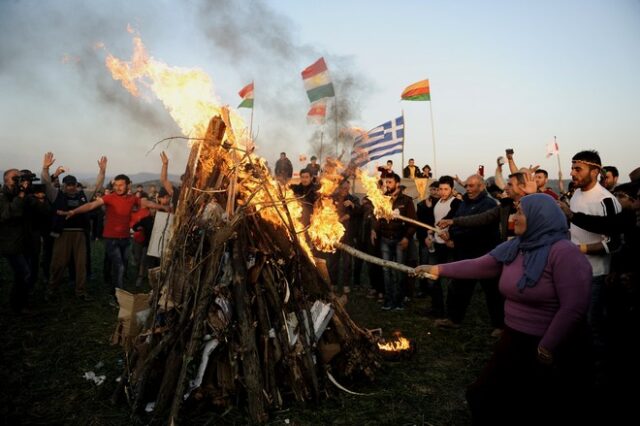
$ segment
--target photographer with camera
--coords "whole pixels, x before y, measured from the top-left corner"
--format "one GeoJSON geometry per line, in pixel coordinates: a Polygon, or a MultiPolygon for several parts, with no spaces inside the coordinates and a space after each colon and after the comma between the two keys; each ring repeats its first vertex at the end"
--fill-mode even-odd
{"type": "Polygon", "coordinates": [[[24,313],[28,300],[28,286],[31,279],[31,273],[25,253],[26,234],[25,219],[25,212],[27,208],[26,198],[28,182],[21,180],[21,172],[17,169],[10,169],[3,172],[4,184],[0,193],[0,253],[8,262],[14,276],[14,283],[11,291],[10,300],[11,309],[17,314],[24,313]]]}
{"type": "Polygon", "coordinates": [[[25,192],[25,218],[24,222],[25,230],[25,242],[24,253],[30,269],[31,275],[28,285],[28,291],[32,294],[39,275],[40,257],[42,250],[43,235],[49,228],[48,224],[51,220],[52,208],[46,197],[44,184],[33,183],[40,180],[34,173],[27,169],[22,169],[20,173],[19,183],[25,192]]]}

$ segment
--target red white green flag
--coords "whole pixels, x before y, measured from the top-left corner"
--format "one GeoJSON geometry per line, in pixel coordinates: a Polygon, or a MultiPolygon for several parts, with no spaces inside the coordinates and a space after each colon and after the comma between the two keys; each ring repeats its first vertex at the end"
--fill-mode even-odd
{"type": "Polygon", "coordinates": [[[426,79],[413,84],[404,89],[401,95],[401,100],[412,101],[430,101],[430,88],[429,81],[430,80],[426,79]]]}
{"type": "Polygon", "coordinates": [[[301,72],[304,83],[304,86],[310,101],[312,103],[327,97],[334,97],[335,93],[324,58],[321,58],[301,72]]]}
{"type": "Polygon", "coordinates": [[[238,108],[253,108],[254,98],[254,83],[252,82],[244,87],[238,94],[243,99],[238,108]]]}
{"type": "Polygon", "coordinates": [[[312,104],[310,109],[307,114],[307,123],[312,124],[321,125],[325,123],[326,119],[326,100],[322,99],[322,100],[317,101],[312,104]]]}

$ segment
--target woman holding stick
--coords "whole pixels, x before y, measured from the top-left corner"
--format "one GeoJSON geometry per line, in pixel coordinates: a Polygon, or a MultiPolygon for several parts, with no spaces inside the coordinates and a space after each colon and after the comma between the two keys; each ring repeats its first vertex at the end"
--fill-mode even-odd
{"type": "Polygon", "coordinates": [[[500,277],[499,288],[505,299],[505,330],[495,348],[492,356],[476,381],[466,390],[474,424],[528,424],[556,419],[559,413],[563,420],[569,418],[576,424],[583,424],[576,418],[586,414],[588,386],[590,382],[589,338],[586,329],[586,316],[590,297],[591,267],[586,258],[568,238],[567,224],[562,212],[553,199],[545,194],[534,194],[523,197],[515,217],[515,232],[517,237],[498,246],[488,254],[478,258],[439,265],[425,265],[417,267],[415,272],[460,279],[480,279],[500,277]]]}

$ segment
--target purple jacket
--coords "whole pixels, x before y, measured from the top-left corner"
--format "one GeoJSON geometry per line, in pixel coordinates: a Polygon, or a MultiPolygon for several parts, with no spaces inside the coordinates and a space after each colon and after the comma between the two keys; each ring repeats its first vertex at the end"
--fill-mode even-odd
{"type": "Polygon", "coordinates": [[[526,288],[522,291],[518,290],[517,283],[523,274],[523,257],[521,252],[511,264],[501,264],[494,257],[487,255],[474,259],[459,261],[440,265],[440,275],[457,279],[484,279],[500,276],[499,287],[502,294],[505,298],[505,324],[513,329],[527,334],[541,337],[540,345],[553,352],[558,345],[563,342],[576,326],[585,321],[590,301],[591,277],[591,267],[585,256],[580,253],[576,245],[567,240],[561,240],[552,245],[543,274],[535,286],[526,288]]]}

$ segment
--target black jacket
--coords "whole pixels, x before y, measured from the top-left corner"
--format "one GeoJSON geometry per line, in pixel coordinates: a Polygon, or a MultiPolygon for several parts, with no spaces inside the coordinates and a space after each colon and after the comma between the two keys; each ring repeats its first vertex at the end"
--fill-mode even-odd
{"type": "MultiPolygon", "coordinates": [[[[449,233],[454,242],[454,259],[458,260],[478,257],[487,253],[495,247],[499,242],[499,228],[496,222],[484,225],[475,227],[450,226],[449,233]]],[[[471,199],[465,194],[462,202],[456,213],[455,218],[475,215],[496,208],[497,204],[495,200],[490,197],[487,192],[482,192],[477,198],[471,199]]]]}
{"type": "Polygon", "coordinates": [[[19,197],[18,195],[10,191],[4,185],[0,191],[0,255],[9,255],[24,254],[26,234],[25,224],[26,198],[19,197]]]}
{"type": "MultiPolygon", "coordinates": [[[[394,219],[390,221],[384,219],[380,219],[375,222],[375,230],[379,239],[381,237],[396,240],[400,240],[403,238],[411,239],[416,231],[416,226],[398,219],[394,219]]],[[[416,212],[413,200],[410,196],[400,193],[393,201],[392,207],[394,210],[398,209],[401,215],[412,219],[417,220],[416,212]]]]}

